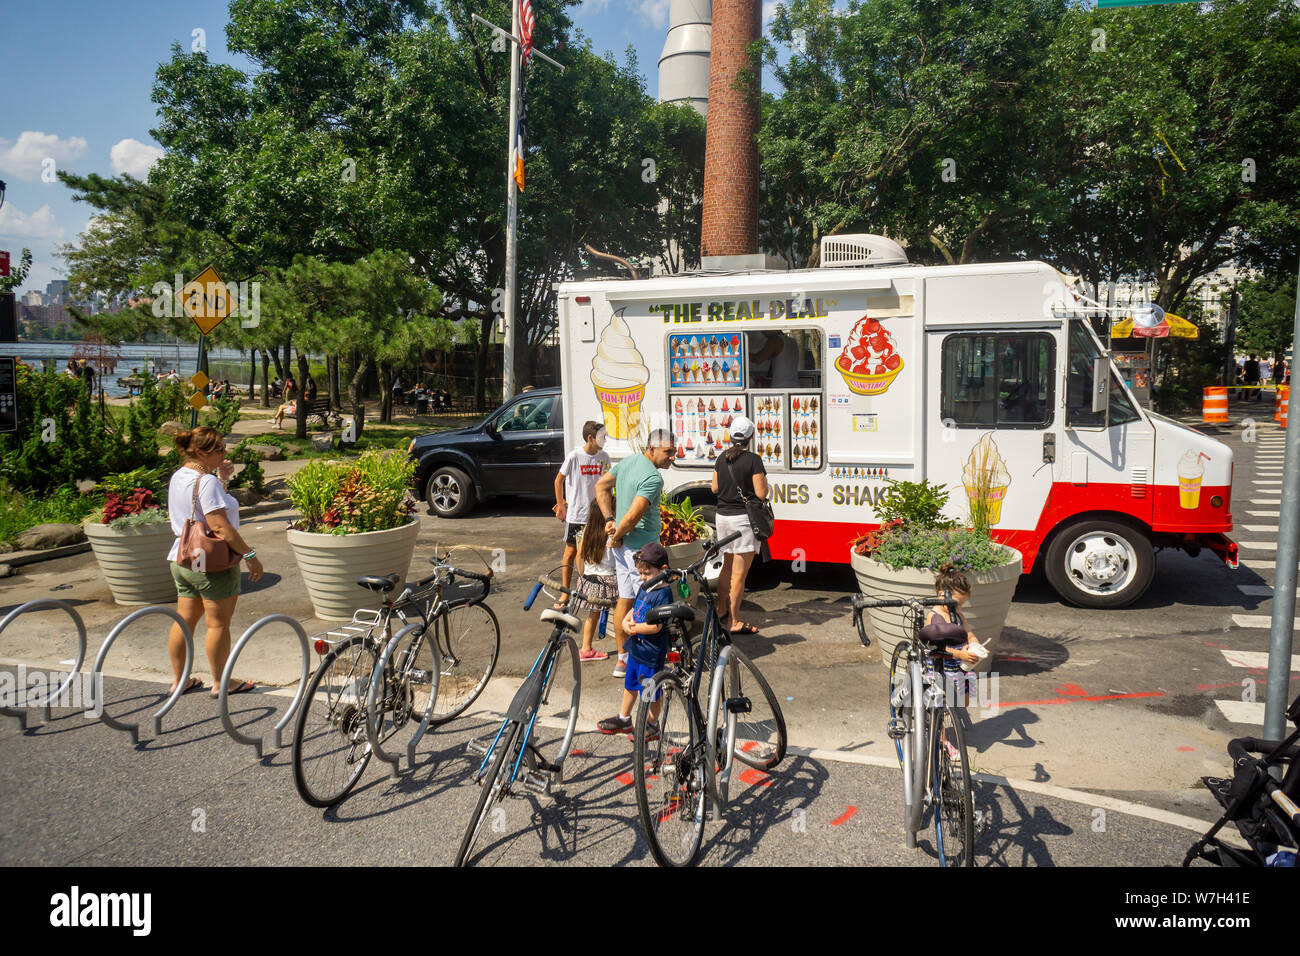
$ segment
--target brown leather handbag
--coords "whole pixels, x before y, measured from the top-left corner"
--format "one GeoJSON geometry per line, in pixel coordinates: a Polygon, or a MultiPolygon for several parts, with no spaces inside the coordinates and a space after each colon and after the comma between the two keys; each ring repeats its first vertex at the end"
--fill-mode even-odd
{"type": "Polygon", "coordinates": [[[200,482],[204,474],[200,474],[194,485],[191,515],[187,518],[181,535],[177,561],[182,567],[200,572],[213,573],[222,572],[239,563],[241,556],[234,551],[227,542],[209,529],[203,516],[195,519],[200,482]]]}

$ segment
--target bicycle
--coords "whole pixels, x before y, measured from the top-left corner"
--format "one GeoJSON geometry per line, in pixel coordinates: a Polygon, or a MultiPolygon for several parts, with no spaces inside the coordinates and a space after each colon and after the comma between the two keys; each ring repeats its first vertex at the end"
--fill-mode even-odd
{"type": "Polygon", "coordinates": [[[944,675],[944,645],[928,644],[921,636],[928,608],[942,606],[956,612],[957,602],[949,597],[918,599],[874,599],[861,594],[853,597],[853,619],[864,647],[870,644],[861,616],[867,608],[895,607],[904,609],[912,637],[895,645],[890,665],[890,721],[886,730],[894,743],[903,772],[905,845],[913,849],[927,809],[932,810],[936,849],[942,866],[973,866],[974,826],[971,778],[963,728],[954,710],[955,694],[944,675]],[[946,740],[945,727],[951,727],[952,740],[946,740]]]}
{"type": "Polygon", "coordinates": [[[615,602],[589,597],[581,597],[547,577],[541,577],[523,604],[528,611],[542,588],[569,596],[564,610],[544,609],[539,619],[555,625],[529,673],[515,695],[497,732],[488,744],[487,737],[472,739],[466,745],[468,752],[483,759],[472,777],[482,788],[455,861],[457,868],[467,865],[493,804],[511,795],[518,780],[527,791],[549,794],[562,779],[577,723],[581,692],[581,674],[576,642],[570,634],[581,633],[582,621],[569,611],[587,607],[609,609],[615,602]],[[533,742],[540,722],[564,727],[560,739],[540,745],[533,742]]]}
{"type": "MultiPolygon", "coordinates": [[[[718,619],[716,600],[701,569],[719,553],[721,547],[741,536],[739,532],[720,541],[706,541],[704,556],[684,570],[666,570],[646,583],[647,589],[678,575],[694,576],[707,607],[701,638],[691,643],[680,630],[666,666],[643,687],[634,728],[634,772],[639,820],[654,858],[661,867],[692,866],[700,853],[709,802],[718,816],[729,803],[733,769],[737,760],[759,771],[771,771],[784,759],[788,741],[783,714],[770,685],[750,659],[734,645],[718,619]],[[653,726],[651,713],[656,698],[660,703],[657,726],[653,726]],[[747,695],[754,686],[761,692],[761,702],[747,695]],[[707,706],[700,703],[707,689],[707,706]]],[[[694,622],[693,608],[677,602],[654,610],[647,615],[647,623],[694,622]]]]}
{"type": "MultiPolygon", "coordinates": [[[[351,622],[320,635],[313,644],[323,659],[310,680],[295,725],[292,752],[295,785],[301,797],[311,806],[330,807],[344,798],[357,783],[376,748],[399,732],[418,715],[418,726],[406,746],[408,761],[413,762],[415,747],[427,729],[453,720],[472,704],[489,681],[499,653],[500,631],[496,616],[484,602],[490,590],[492,573],[482,574],[448,565],[450,554],[429,558],[436,568],[433,575],[406,587],[398,597],[385,599],[378,609],[358,609],[351,622]],[[483,584],[481,593],[444,594],[458,577],[483,584]]],[[[362,576],[357,584],[379,595],[395,589],[399,576],[362,576]]]]}

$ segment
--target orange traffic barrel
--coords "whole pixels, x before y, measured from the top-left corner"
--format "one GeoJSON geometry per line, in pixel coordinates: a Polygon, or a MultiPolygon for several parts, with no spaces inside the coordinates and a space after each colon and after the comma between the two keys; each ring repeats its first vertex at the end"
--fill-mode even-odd
{"type": "Polygon", "coordinates": [[[1280,417],[1279,422],[1282,429],[1287,429],[1289,398],[1289,387],[1284,386],[1280,407],[1280,417]]]}
{"type": "Polygon", "coordinates": [[[1224,387],[1205,387],[1203,391],[1203,423],[1228,423],[1228,389],[1224,387]]]}
{"type": "Polygon", "coordinates": [[[1275,390],[1275,408],[1274,421],[1280,422],[1282,417],[1282,407],[1287,398],[1289,390],[1289,386],[1283,385],[1278,385],[1275,390]]]}

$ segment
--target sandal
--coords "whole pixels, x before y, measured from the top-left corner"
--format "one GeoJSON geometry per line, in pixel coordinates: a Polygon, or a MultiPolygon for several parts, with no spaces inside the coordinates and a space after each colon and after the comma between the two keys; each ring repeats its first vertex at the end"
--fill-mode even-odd
{"type": "MultiPolygon", "coordinates": [[[[187,694],[193,691],[199,690],[203,688],[202,680],[197,677],[191,676],[182,694],[187,694]]],[[[169,692],[169,696],[175,692],[174,688],[169,692]]]]}
{"type": "Polygon", "coordinates": [[[593,649],[589,651],[584,650],[580,651],[579,658],[581,662],[589,662],[606,660],[610,657],[608,653],[593,649]]]}
{"type": "MultiPolygon", "coordinates": [[[[227,694],[230,695],[249,692],[255,689],[255,684],[245,680],[240,682],[234,689],[228,690],[227,694]]],[[[210,694],[213,699],[219,699],[220,693],[210,694]]]]}
{"type": "Polygon", "coordinates": [[[728,628],[728,632],[731,634],[755,635],[759,633],[758,629],[750,625],[742,623],[738,627],[732,628],[728,628]]]}

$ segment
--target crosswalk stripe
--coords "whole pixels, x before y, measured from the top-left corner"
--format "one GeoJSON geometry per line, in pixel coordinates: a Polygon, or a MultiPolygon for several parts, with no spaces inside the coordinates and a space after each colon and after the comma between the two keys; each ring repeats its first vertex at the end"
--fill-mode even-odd
{"type": "Polygon", "coordinates": [[[1279,486],[1283,483],[1279,480],[1270,480],[1272,479],[1264,480],[1256,479],[1252,483],[1259,486],[1279,486]]]}
{"type": "Polygon", "coordinates": [[[1249,504],[1260,505],[1280,505],[1280,499],[1253,499],[1247,503],[1249,504]]]}
{"type": "MultiPolygon", "coordinates": [[[[1263,669],[1268,667],[1268,653],[1263,651],[1248,651],[1221,649],[1221,652],[1228,664],[1237,667],[1263,669]]],[[[1293,671],[1300,671],[1300,655],[1291,655],[1291,669],[1293,671]]]]}
{"type": "Polygon", "coordinates": [[[1275,551],[1278,543],[1270,541],[1239,541],[1238,548],[1266,550],[1275,551]]]}
{"type": "Polygon", "coordinates": [[[1228,700],[1214,700],[1225,718],[1235,723],[1259,726],[1263,726],[1265,711],[1265,702],[1251,702],[1228,700]]]}
{"type": "Polygon", "coordinates": [[[1275,562],[1270,560],[1258,560],[1251,558],[1242,558],[1240,562],[1240,567],[1253,570],[1270,569],[1275,569],[1275,562]]]}
{"type": "Polygon", "coordinates": [[[1268,585],[1238,585],[1238,590],[1248,596],[1270,597],[1273,593],[1273,587],[1268,585]]]}
{"type": "Polygon", "coordinates": [[[1280,517],[1280,512],[1267,510],[1260,511],[1252,510],[1248,510],[1246,514],[1257,517],[1280,517]]]}
{"type": "Polygon", "coordinates": [[[1252,533],[1257,532],[1261,533],[1276,532],[1279,530],[1279,526],[1275,524],[1273,525],[1243,525],[1242,528],[1247,531],[1252,533]]]}

